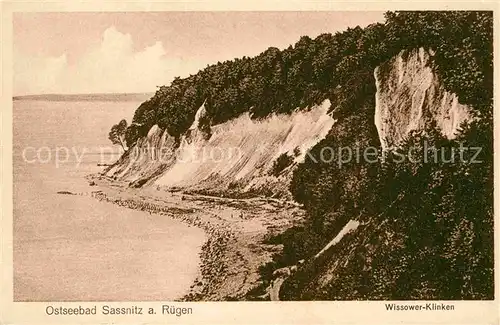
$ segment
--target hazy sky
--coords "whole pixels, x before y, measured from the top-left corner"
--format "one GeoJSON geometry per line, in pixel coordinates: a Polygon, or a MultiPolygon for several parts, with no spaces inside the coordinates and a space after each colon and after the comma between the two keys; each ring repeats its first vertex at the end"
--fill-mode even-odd
{"type": "Polygon", "coordinates": [[[212,63],[244,56],[254,56],[271,46],[282,49],[295,42],[304,34],[313,38],[322,33],[341,31],[348,27],[363,26],[383,20],[383,12],[173,12],[149,13],[15,13],[14,18],[14,94],[68,93],[139,92],[155,92],[156,86],[167,84],[176,76],[185,77],[212,63]]]}

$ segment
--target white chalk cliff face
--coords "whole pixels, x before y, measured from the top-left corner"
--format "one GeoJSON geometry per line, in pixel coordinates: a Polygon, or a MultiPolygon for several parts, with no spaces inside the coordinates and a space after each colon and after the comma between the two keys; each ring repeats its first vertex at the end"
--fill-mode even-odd
{"type": "Polygon", "coordinates": [[[288,114],[272,115],[262,120],[252,120],[247,113],[227,122],[211,127],[211,137],[208,139],[199,128],[199,120],[205,113],[205,106],[201,106],[196,114],[194,123],[182,137],[179,148],[174,148],[175,140],[156,125],[151,128],[147,136],[139,140],[135,146],[115,165],[107,171],[106,175],[141,185],[147,184],[168,188],[175,188],[224,191],[229,189],[240,192],[259,191],[266,188],[277,194],[286,193],[293,164],[278,177],[270,176],[269,172],[272,168],[274,162],[283,152],[295,158],[294,162],[298,163],[304,159],[307,150],[323,139],[334,124],[334,120],[327,112],[331,103],[326,99],[322,104],[305,111],[299,111],[288,114]]]}
{"type": "Polygon", "coordinates": [[[147,136],[138,140],[137,144],[131,148],[125,155],[121,157],[119,161],[106,171],[106,175],[131,182],[134,182],[141,179],[147,179],[158,173],[161,168],[172,164],[175,160],[174,149],[175,139],[169,135],[166,131],[162,131],[156,124],[149,131],[147,136]]]}
{"type": "MultiPolygon", "coordinates": [[[[174,138],[157,126],[153,126],[146,137],[140,139],[119,162],[106,171],[107,176],[130,182],[132,186],[154,185],[164,188],[175,188],[216,191],[233,190],[237,192],[264,191],[273,194],[286,194],[289,180],[295,165],[303,160],[306,152],[325,137],[334,124],[333,118],[327,113],[331,102],[326,99],[322,104],[309,110],[297,111],[290,114],[272,115],[262,120],[252,120],[247,113],[227,122],[210,127],[211,135],[209,139],[200,128],[200,119],[206,114],[205,103],[198,109],[192,125],[181,138],[178,148],[174,138]],[[294,157],[294,164],[287,168],[277,177],[268,175],[274,162],[283,152],[294,157]]],[[[375,69],[376,93],[375,123],[383,150],[387,150],[399,145],[411,131],[420,130],[434,122],[447,138],[454,138],[461,123],[471,119],[469,107],[459,103],[456,95],[445,90],[438,77],[430,67],[432,53],[419,49],[410,52],[404,51],[375,69]]]]}
{"type": "Polygon", "coordinates": [[[384,64],[376,68],[374,72],[377,90],[376,98],[375,122],[379,135],[382,149],[386,150],[398,146],[405,137],[412,131],[423,130],[426,125],[435,122],[443,135],[450,139],[454,138],[461,123],[471,119],[469,106],[459,104],[458,97],[453,93],[447,92],[443,87],[438,77],[431,69],[430,62],[433,53],[422,48],[409,52],[404,50],[384,64]]]}

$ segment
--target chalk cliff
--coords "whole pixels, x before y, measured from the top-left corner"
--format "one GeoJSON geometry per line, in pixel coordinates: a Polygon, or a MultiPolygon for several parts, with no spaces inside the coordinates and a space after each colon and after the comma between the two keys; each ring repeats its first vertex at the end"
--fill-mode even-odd
{"type": "Polygon", "coordinates": [[[175,139],[156,125],[151,128],[147,136],[139,140],[121,160],[107,171],[106,175],[130,182],[133,187],[148,184],[169,188],[215,192],[233,191],[239,193],[258,192],[273,195],[287,195],[289,176],[295,164],[301,162],[307,150],[323,139],[334,123],[333,118],[327,113],[331,103],[326,99],[322,104],[307,110],[293,112],[292,114],[276,114],[261,120],[252,120],[247,112],[233,120],[211,127],[211,135],[209,139],[199,127],[199,122],[205,111],[205,104],[199,108],[192,126],[180,139],[180,145],[176,146],[175,139]],[[292,157],[294,162],[277,176],[268,175],[275,161],[283,152],[292,157]]]}
{"type": "MultiPolygon", "coordinates": [[[[211,126],[210,136],[200,129],[200,120],[206,113],[205,103],[198,109],[193,124],[181,138],[179,144],[165,131],[154,125],[145,137],[140,139],[119,162],[106,171],[106,175],[130,182],[131,186],[155,185],[163,187],[215,192],[233,191],[239,193],[257,192],[273,195],[287,195],[287,185],[294,166],[301,161],[308,150],[325,137],[334,124],[334,120],[327,112],[330,107],[329,99],[311,109],[280,115],[274,114],[262,120],[252,120],[247,112],[223,124],[211,126]],[[294,162],[277,177],[268,175],[274,162],[283,152],[294,158],[294,162]]],[[[430,65],[432,53],[421,49],[410,51],[402,51],[387,62],[377,67],[374,72],[376,87],[374,119],[381,145],[384,150],[397,146],[412,131],[421,129],[433,122],[449,139],[455,136],[461,123],[470,119],[470,108],[459,103],[456,95],[445,90],[430,65]]]]}
{"type": "Polygon", "coordinates": [[[412,131],[423,130],[425,126],[434,122],[444,135],[450,139],[454,138],[461,123],[470,119],[470,107],[460,104],[456,95],[445,90],[439,78],[431,67],[431,58],[433,53],[420,48],[412,51],[402,51],[387,62],[377,67],[374,72],[377,90],[376,95],[375,123],[380,137],[380,141],[383,149],[388,149],[398,145],[412,131]]]}

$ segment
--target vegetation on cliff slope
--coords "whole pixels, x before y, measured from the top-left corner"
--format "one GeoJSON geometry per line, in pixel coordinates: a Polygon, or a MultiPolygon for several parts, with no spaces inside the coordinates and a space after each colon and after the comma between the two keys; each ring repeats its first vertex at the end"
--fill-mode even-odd
{"type": "Polygon", "coordinates": [[[271,48],[253,58],[246,57],[213,65],[185,79],[176,78],[170,86],[160,87],[152,98],[137,109],[132,124],[127,128],[126,141],[129,148],[155,124],[179,138],[192,123],[197,109],[206,99],[205,128],[227,121],[249,110],[253,118],[260,118],[272,113],[287,113],[297,108],[303,109],[328,98],[332,104],[331,110],[337,122],[325,139],[311,149],[311,155],[295,170],[290,190],[296,200],[304,205],[308,213],[308,221],[302,229],[293,228],[279,239],[284,245],[284,253],[275,259],[273,267],[294,264],[300,259],[310,257],[335,236],[348,219],[355,218],[363,222],[358,232],[334,248],[333,259],[338,259],[342,264],[321,289],[316,280],[323,274],[332,270],[332,266],[326,262],[311,269],[303,276],[296,276],[285,283],[282,296],[291,299],[491,299],[493,295],[493,207],[492,105],[493,87],[493,12],[448,11],[444,12],[387,12],[385,23],[373,24],[363,29],[358,27],[334,34],[323,34],[314,39],[304,36],[295,45],[283,50],[271,48]],[[341,166],[314,160],[324,148],[380,146],[373,120],[375,87],[373,69],[403,50],[412,50],[421,47],[434,50],[433,69],[440,77],[446,89],[457,94],[461,103],[472,105],[477,120],[464,126],[460,137],[454,141],[445,140],[430,128],[426,133],[416,134],[403,146],[422,147],[425,140],[448,152],[461,145],[481,147],[480,164],[463,163],[457,158],[454,163],[417,164],[412,162],[396,163],[391,155],[379,163],[352,162],[341,166]]]}

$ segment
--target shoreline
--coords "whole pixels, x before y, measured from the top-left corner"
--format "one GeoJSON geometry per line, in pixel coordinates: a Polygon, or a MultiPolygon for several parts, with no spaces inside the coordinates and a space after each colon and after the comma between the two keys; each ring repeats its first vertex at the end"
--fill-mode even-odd
{"type": "Polygon", "coordinates": [[[92,174],[85,178],[98,188],[90,193],[93,198],[128,208],[168,217],[202,229],[207,237],[199,252],[200,262],[197,276],[185,295],[175,301],[220,301],[243,300],[269,300],[269,288],[256,299],[247,299],[250,292],[265,286],[259,273],[259,267],[272,260],[272,255],[281,249],[280,245],[263,244],[263,240],[271,234],[280,233],[301,221],[299,207],[268,200],[264,198],[233,199],[175,192],[161,191],[153,188],[139,189],[129,189],[126,182],[121,182],[99,174],[92,174]]]}
{"type": "Polygon", "coordinates": [[[167,217],[184,223],[188,225],[197,227],[203,230],[207,237],[199,253],[201,262],[198,268],[198,274],[193,283],[185,294],[180,298],[174,300],[177,301],[194,301],[202,299],[206,295],[210,295],[213,279],[221,278],[224,274],[216,274],[208,267],[219,262],[219,258],[224,252],[227,244],[228,238],[235,235],[231,232],[226,230],[221,231],[208,222],[199,218],[192,219],[184,216],[173,213],[166,208],[151,203],[147,204],[131,199],[124,200],[120,199],[112,199],[102,191],[92,192],[92,197],[98,200],[118,205],[127,208],[167,217]]]}

